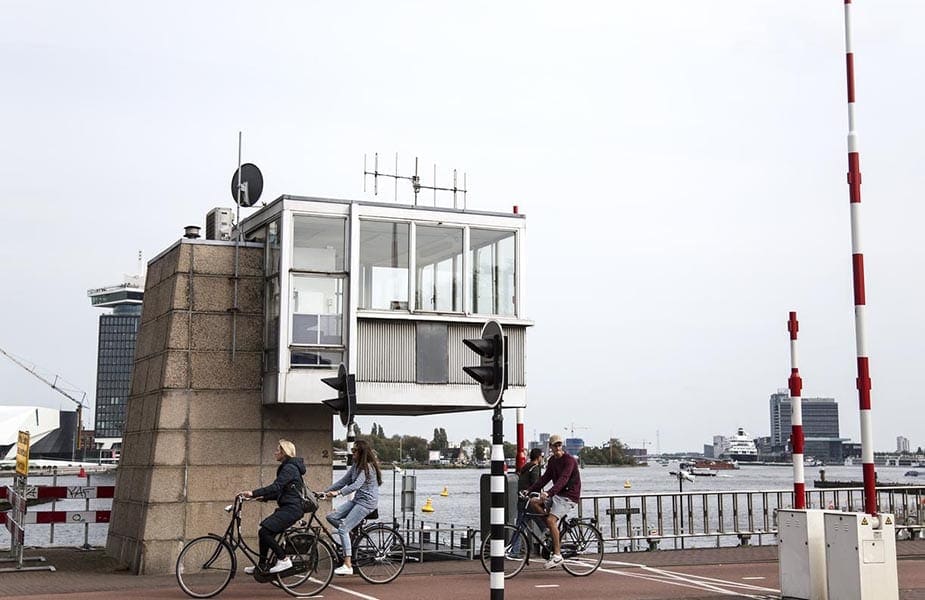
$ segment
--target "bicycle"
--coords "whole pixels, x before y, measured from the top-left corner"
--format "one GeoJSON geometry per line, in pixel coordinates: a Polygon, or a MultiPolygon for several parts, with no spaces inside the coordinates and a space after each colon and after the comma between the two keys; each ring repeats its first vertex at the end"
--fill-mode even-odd
{"type": "MultiPolygon", "coordinates": [[[[353,566],[364,580],[373,584],[384,584],[393,581],[402,571],[406,561],[406,552],[403,539],[399,532],[391,526],[381,523],[367,523],[379,518],[378,509],[374,509],[350,532],[352,552],[351,557],[353,566]]],[[[311,533],[318,541],[326,543],[333,548],[338,562],[342,564],[344,559],[340,542],[313,512],[303,530],[311,533]]],[[[314,494],[319,500],[324,498],[324,494],[314,494]]],[[[319,593],[323,587],[315,592],[319,593]]]]}
{"type": "MultiPolygon", "coordinates": [[[[603,559],[603,538],[593,518],[563,518],[558,520],[558,529],[560,537],[560,548],[563,559],[562,566],[572,576],[587,576],[598,569],[603,559]]],[[[538,544],[540,557],[547,560],[552,554],[551,539],[545,529],[545,513],[537,513],[529,510],[530,497],[525,497],[523,508],[525,515],[518,526],[504,525],[504,576],[507,580],[517,575],[530,562],[530,549],[533,543],[538,544]],[[546,534],[542,538],[528,526],[531,521],[538,522],[546,534]],[[519,540],[519,550],[515,556],[511,552],[515,540],[519,540]]],[[[491,572],[491,535],[489,534],[482,544],[481,563],[486,572],[491,572]]]]}
{"type": "Polygon", "coordinates": [[[237,550],[255,566],[254,578],[261,583],[269,582],[296,597],[312,594],[300,592],[294,589],[310,581],[318,584],[318,591],[324,589],[333,578],[335,553],[327,543],[317,539],[298,524],[278,535],[277,540],[285,550],[293,563],[292,568],[273,574],[256,569],[260,555],[247,544],[241,533],[241,513],[245,500],[242,496],[236,496],[232,505],[227,506],[223,509],[231,514],[230,524],[222,536],[212,533],[196,538],[185,544],[177,559],[175,573],[180,588],[188,595],[195,598],[210,598],[222,592],[237,573],[237,550]]]}

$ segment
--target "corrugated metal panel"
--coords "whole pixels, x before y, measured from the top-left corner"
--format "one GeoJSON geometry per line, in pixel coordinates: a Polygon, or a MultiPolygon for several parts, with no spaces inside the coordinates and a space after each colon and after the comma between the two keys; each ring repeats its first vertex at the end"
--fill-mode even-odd
{"type": "Polygon", "coordinates": [[[415,323],[407,321],[396,321],[359,319],[358,327],[357,378],[362,381],[378,382],[413,383],[415,379],[415,358],[416,352],[415,323]]]}
{"type": "MultiPolygon", "coordinates": [[[[359,319],[358,330],[357,376],[359,381],[391,383],[415,383],[416,347],[416,325],[414,321],[359,319]]],[[[476,355],[463,344],[463,339],[480,337],[482,325],[450,322],[447,327],[448,384],[474,384],[473,379],[463,371],[462,367],[476,365],[476,355]]],[[[524,350],[526,329],[522,327],[507,326],[503,328],[508,338],[508,351],[509,385],[525,386],[524,350]]]]}
{"type": "MultiPolygon", "coordinates": [[[[481,334],[482,325],[474,325],[455,323],[449,323],[448,341],[449,371],[449,383],[473,383],[473,379],[461,369],[465,366],[474,366],[476,355],[467,347],[463,343],[463,339],[472,338],[478,338],[481,334]]],[[[525,327],[504,326],[504,332],[508,339],[508,351],[509,385],[525,385],[524,366],[525,327]]]]}

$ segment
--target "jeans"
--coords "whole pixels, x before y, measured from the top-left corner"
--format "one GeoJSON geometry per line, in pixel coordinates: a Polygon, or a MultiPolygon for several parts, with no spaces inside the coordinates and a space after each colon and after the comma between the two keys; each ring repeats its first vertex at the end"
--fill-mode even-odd
{"type": "Polygon", "coordinates": [[[372,510],[356,504],[351,500],[344,503],[334,511],[325,516],[327,521],[336,528],[340,536],[343,549],[343,553],[345,557],[352,557],[352,550],[350,538],[350,531],[356,527],[372,510]]]}

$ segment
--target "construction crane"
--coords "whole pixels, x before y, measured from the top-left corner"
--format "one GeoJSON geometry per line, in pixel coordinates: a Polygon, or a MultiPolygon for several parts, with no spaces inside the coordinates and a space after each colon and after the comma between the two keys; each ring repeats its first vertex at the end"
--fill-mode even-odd
{"type": "Polygon", "coordinates": [[[570,432],[570,437],[573,438],[575,437],[575,430],[589,430],[591,427],[581,426],[576,426],[573,421],[570,425],[565,426],[565,430],[570,432]]]}
{"type": "Polygon", "coordinates": [[[54,379],[50,380],[39,373],[35,365],[0,348],[0,352],[11,361],[25,370],[76,404],[77,424],[77,428],[75,438],[72,447],[72,461],[76,461],[77,451],[81,446],[80,438],[82,431],[82,412],[84,408],[90,408],[85,404],[86,393],[69,384],[68,388],[61,387],[60,383],[69,383],[58,375],[54,375],[54,379]],[[79,399],[73,394],[81,394],[79,399]]]}

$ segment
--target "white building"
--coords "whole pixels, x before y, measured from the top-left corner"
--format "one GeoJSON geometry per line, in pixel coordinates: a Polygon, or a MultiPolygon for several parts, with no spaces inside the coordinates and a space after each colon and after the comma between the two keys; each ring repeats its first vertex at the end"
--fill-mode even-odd
{"type": "Polygon", "coordinates": [[[332,396],[332,389],[320,380],[334,376],[341,361],[356,375],[358,414],[403,415],[444,413],[488,408],[473,381],[461,368],[478,364],[478,357],[463,344],[463,338],[478,338],[487,319],[499,320],[507,338],[508,388],[504,395],[504,408],[526,406],[525,355],[527,329],[533,323],[526,318],[524,277],[526,224],[524,215],[393,204],[282,196],[241,221],[246,242],[265,245],[265,349],[263,383],[263,403],[318,403],[332,396]]]}
{"type": "Polygon", "coordinates": [[[897,436],[896,441],[896,449],[897,453],[906,453],[910,452],[910,443],[907,437],[901,436],[897,436]]]}

